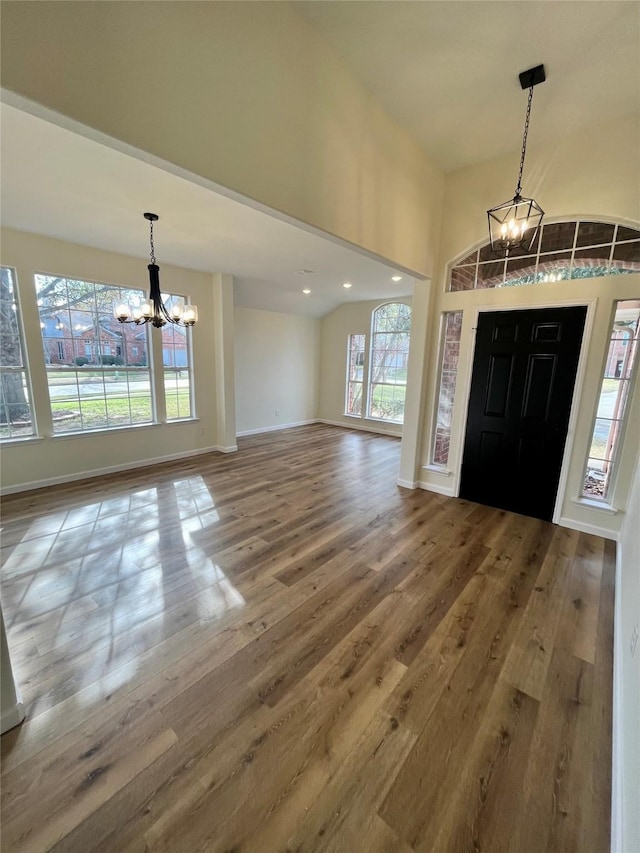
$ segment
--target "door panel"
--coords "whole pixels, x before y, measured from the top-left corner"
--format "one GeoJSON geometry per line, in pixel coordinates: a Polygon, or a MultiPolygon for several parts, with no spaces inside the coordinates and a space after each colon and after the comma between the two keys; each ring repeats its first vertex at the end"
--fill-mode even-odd
{"type": "Polygon", "coordinates": [[[586,307],[484,313],[479,316],[462,469],[460,496],[478,502],[549,520],[552,516],[561,467],[586,311],[586,307]]]}

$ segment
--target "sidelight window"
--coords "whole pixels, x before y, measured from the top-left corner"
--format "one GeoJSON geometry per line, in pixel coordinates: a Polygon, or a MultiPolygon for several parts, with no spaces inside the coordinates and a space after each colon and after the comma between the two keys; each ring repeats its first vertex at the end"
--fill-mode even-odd
{"type": "Polygon", "coordinates": [[[451,431],[451,423],[456,386],[463,311],[443,313],[442,318],[441,343],[439,360],[440,368],[438,403],[432,455],[432,464],[444,467],[448,462],[451,431]]]}
{"type": "Polygon", "coordinates": [[[598,405],[584,478],[583,497],[606,501],[610,493],[627,412],[627,407],[638,347],[638,334],[640,315],[640,300],[617,301],[612,327],[598,405]]]}

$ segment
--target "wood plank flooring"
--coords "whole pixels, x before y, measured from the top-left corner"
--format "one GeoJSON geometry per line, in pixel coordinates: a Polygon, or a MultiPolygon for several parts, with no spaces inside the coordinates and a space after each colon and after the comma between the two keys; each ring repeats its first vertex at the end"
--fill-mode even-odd
{"type": "Polygon", "coordinates": [[[396,486],[400,444],[397,439],[318,425],[240,439],[238,454],[209,456],[7,498],[2,505],[2,598],[12,657],[28,712],[25,724],[2,737],[2,851],[69,853],[344,851],[348,853],[485,853],[604,853],[609,850],[614,545],[600,539],[495,509],[396,486]]]}

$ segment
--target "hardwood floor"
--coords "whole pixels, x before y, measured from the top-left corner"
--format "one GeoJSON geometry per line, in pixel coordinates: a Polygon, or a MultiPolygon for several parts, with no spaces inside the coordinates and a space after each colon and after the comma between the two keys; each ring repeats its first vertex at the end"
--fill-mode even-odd
{"type": "Polygon", "coordinates": [[[604,853],[609,850],[614,545],[601,539],[503,511],[396,485],[400,443],[396,439],[316,425],[241,439],[238,455],[214,455],[9,498],[3,502],[3,605],[15,671],[29,713],[25,724],[2,737],[2,850],[72,852],[323,851],[407,853],[421,851],[604,853]]]}

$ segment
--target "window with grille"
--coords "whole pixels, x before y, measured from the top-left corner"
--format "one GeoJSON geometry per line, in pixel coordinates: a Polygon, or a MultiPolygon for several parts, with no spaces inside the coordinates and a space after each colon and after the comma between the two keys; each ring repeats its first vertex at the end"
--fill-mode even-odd
{"type": "Polygon", "coordinates": [[[623,225],[592,221],[545,223],[528,253],[514,253],[505,259],[496,259],[488,242],[452,265],[448,279],[448,291],[461,291],[533,284],[640,272],[640,231],[623,225]]]}
{"type": "Polygon", "coordinates": [[[382,305],[373,312],[369,374],[368,417],[403,424],[405,403],[407,372],[411,322],[411,307],[403,303],[394,302],[382,305]]]}
{"type": "Polygon", "coordinates": [[[38,274],[35,279],[54,433],[60,434],[152,423],[155,418],[148,353],[148,331],[146,326],[119,323],[114,317],[113,306],[119,303],[139,304],[146,298],[143,291],[79,280],[38,274]]]}
{"type": "Polygon", "coordinates": [[[584,497],[606,501],[610,493],[627,412],[627,406],[638,346],[638,332],[640,316],[640,300],[627,300],[617,302],[611,330],[603,378],[585,473],[582,493],[584,497]]]}
{"type": "Polygon", "coordinates": [[[347,415],[362,416],[364,363],[365,349],[365,334],[350,334],[348,340],[346,397],[345,410],[347,415]]]}
{"type": "Polygon", "coordinates": [[[463,314],[462,310],[455,312],[447,312],[442,315],[442,328],[441,335],[438,403],[432,453],[432,461],[434,465],[444,466],[448,463],[451,432],[451,424],[457,377],[458,364],[463,314]]]}
{"type": "Polygon", "coordinates": [[[28,370],[23,339],[19,301],[14,270],[6,267],[0,267],[0,440],[15,439],[34,435],[35,431],[28,370]]]}
{"type": "MultiPolygon", "coordinates": [[[[168,324],[161,329],[163,360],[165,396],[166,406],[166,417],[168,421],[178,420],[193,417],[193,391],[192,362],[190,350],[190,329],[168,324]]],[[[184,303],[184,298],[174,294],[162,295],[169,310],[177,303],[184,303]]]]}

